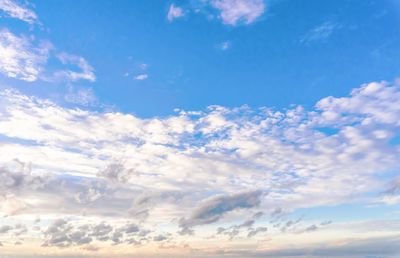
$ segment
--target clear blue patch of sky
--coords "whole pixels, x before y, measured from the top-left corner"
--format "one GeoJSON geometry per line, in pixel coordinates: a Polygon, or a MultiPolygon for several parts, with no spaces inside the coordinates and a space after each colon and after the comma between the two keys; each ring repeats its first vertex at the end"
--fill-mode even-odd
{"type": "MultiPolygon", "coordinates": [[[[218,18],[208,19],[204,13],[195,13],[190,7],[190,2],[178,1],[58,1],[36,0],[34,9],[43,25],[30,31],[28,25],[14,19],[3,19],[4,23],[15,34],[34,35],[36,39],[49,39],[56,48],[53,53],[64,52],[84,57],[95,69],[97,81],[93,83],[82,81],[74,83],[80,86],[92,87],[102,102],[115,105],[117,109],[144,117],[172,115],[174,107],[189,110],[200,110],[209,105],[216,104],[229,107],[235,107],[247,104],[252,107],[264,106],[282,108],[297,103],[311,108],[319,99],[330,95],[345,96],[354,88],[371,81],[392,80],[399,76],[400,58],[400,10],[395,0],[351,0],[269,1],[267,11],[255,22],[249,25],[232,26],[223,24],[218,18]],[[334,25],[332,31],[326,36],[305,42],[300,41],[316,28],[327,23],[334,25]],[[167,20],[168,7],[172,2],[189,10],[186,16],[172,21],[167,20]],[[230,41],[230,48],[225,51],[220,50],[218,46],[225,41],[230,41]],[[146,73],[149,77],[145,81],[134,80],[134,76],[146,73]],[[146,71],[139,68],[142,63],[148,64],[146,71]]],[[[21,82],[12,83],[26,92],[55,98],[66,86],[62,83],[48,83],[40,81],[32,84],[21,82]]],[[[48,64],[55,67],[58,63],[54,60],[48,64]]]]}

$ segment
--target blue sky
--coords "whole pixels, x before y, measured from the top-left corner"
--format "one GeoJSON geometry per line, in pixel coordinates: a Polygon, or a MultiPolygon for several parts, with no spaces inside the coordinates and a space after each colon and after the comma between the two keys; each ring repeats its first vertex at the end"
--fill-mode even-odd
{"type": "MultiPolygon", "coordinates": [[[[213,104],[234,107],[246,104],[253,107],[268,106],[284,108],[292,104],[312,106],[320,99],[328,95],[344,96],[353,88],[370,81],[395,80],[400,60],[398,18],[399,8],[394,1],[312,1],[300,2],[276,1],[265,2],[265,12],[248,25],[239,19],[236,25],[225,24],[218,16],[218,10],[195,0],[173,3],[183,9],[184,16],[169,21],[166,14],[171,2],[158,1],[144,2],[121,1],[117,4],[106,2],[100,4],[89,1],[56,2],[38,1],[34,3],[42,26],[36,26],[29,32],[29,25],[13,19],[2,19],[2,23],[15,33],[31,33],[39,39],[48,39],[57,49],[84,57],[96,71],[96,85],[80,80],[79,85],[83,87],[92,87],[102,102],[117,106],[121,111],[133,113],[145,117],[171,114],[174,108],[197,110],[213,104]],[[139,74],[147,74],[148,78],[141,81],[133,79],[139,74]],[[229,45],[225,51],[221,49],[225,41],[229,45]],[[140,64],[147,64],[146,70],[141,69],[140,64]]],[[[39,93],[47,97],[60,91],[63,83],[50,86],[38,81],[39,87],[20,85],[32,93],[39,93]]],[[[57,62],[51,56],[49,63],[56,66],[57,62]]]]}
{"type": "Polygon", "coordinates": [[[400,138],[400,2],[396,0],[337,0],[333,1],[253,0],[98,1],[0,0],[0,254],[22,257],[68,256],[91,257],[128,256],[203,257],[293,257],[396,257],[400,255],[396,247],[400,244],[400,138]]]}

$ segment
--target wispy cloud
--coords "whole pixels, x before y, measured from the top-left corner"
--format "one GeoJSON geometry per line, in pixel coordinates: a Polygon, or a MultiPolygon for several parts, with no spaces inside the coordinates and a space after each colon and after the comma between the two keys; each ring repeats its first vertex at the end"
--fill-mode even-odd
{"type": "Polygon", "coordinates": [[[9,77],[27,81],[33,81],[37,80],[44,68],[50,55],[50,52],[53,48],[52,44],[47,41],[41,41],[37,46],[33,46],[32,40],[24,36],[18,37],[5,28],[0,31],[0,73],[1,73],[9,77]]]}
{"type": "Polygon", "coordinates": [[[330,37],[335,30],[341,28],[339,24],[331,22],[326,22],[314,28],[303,36],[300,40],[300,43],[309,43],[313,41],[316,41],[326,39],[330,37]]]}
{"type": "Polygon", "coordinates": [[[31,82],[38,80],[51,81],[62,79],[67,81],[72,82],[84,79],[93,82],[96,80],[93,67],[82,57],[68,54],[63,52],[57,55],[57,57],[63,65],[73,64],[80,68],[80,72],[74,71],[67,69],[57,71],[50,75],[46,69],[48,59],[52,56],[50,52],[55,51],[54,47],[48,40],[41,40],[38,44],[34,45],[35,41],[34,40],[23,35],[17,36],[9,31],[8,29],[2,29],[0,32],[0,73],[8,77],[31,82]]]}
{"type": "Polygon", "coordinates": [[[98,103],[98,99],[94,93],[93,89],[92,88],[88,88],[76,89],[72,86],[69,86],[68,91],[68,92],[65,96],[65,100],[68,102],[84,106],[96,105],[94,104],[98,103]]]}
{"type": "Polygon", "coordinates": [[[180,7],[175,7],[174,4],[171,4],[169,10],[167,17],[169,21],[171,21],[176,18],[178,18],[184,16],[184,13],[182,8],[180,7]]]}
{"type": "Polygon", "coordinates": [[[35,12],[22,6],[11,0],[0,0],[0,9],[7,13],[10,17],[19,19],[28,23],[31,24],[38,22],[38,18],[35,12]]]}
{"type": "Polygon", "coordinates": [[[83,79],[86,80],[93,82],[96,80],[96,76],[95,76],[93,67],[89,65],[89,64],[83,57],[72,55],[64,52],[56,56],[63,64],[72,64],[78,66],[81,70],[81,72],[77,72],[69,70],[68,69],[55,72],[54,76],[57,78],[63,78],[69,81],[75,81],[83,79]]]}

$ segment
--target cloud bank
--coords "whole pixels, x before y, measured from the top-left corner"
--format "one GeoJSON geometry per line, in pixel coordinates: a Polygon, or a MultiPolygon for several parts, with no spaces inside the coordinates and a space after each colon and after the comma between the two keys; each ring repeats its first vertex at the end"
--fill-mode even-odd
{"type": "MultiPolygon", "coordinates": [[[[208,239],[229,237],[230,241],[262,240],[268,235],[288,234],[294,238],[304,234],[320,235],[332,225],[326,220],[308,222],[301,218],[286,218],[295,209],[327,205],[336,205],[363,200],[371,203],[394,204],[399,200],[398,179],[390,173],[399,169],[400,146],[395,141],[400,125],[400,86],[384,82],[373,82],[352,90],[349,96],[339,98],[330,96],[319,100],[311,111],[298,106],[279,111],[269,108],[252,109],[246,106],[231,109],[214,105],[202,111],[181,111],[169,117],[144,119],[118,112],[106,113],[66,108],[48,100],[26,96],[15,90],[5,90],[0,93],[1,176],[1,214],[7,218],[41,215],[45,220],[28,224],[40,223],[40,231],[28,227],[26,234],[31,234],[47,248],[61,248],[68,247],[93,249],[118,244],[165,247],[174,245],[189,252],[194,250],[179,241],[189,234],[194,239],[201,237],[208,239]]],[[[11,221],[0,229],[8,234],[16,230],[11,221]]],[[[12,244],[5,238],[0,238],[4,247],[12,244]]],[[[14,235],[12,245],[16,241],[24,242],[14,235]]],[[[253,248],[262,248],[263,244],[257,245],[253,248]]]]}

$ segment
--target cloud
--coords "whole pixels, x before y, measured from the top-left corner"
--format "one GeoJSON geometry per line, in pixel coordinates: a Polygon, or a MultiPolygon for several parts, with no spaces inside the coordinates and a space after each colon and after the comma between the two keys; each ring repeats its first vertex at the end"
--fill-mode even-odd
{"type": "Polygon", "coordinates": [[[326,22],[316,27],[303,36],[300,40],[300,43],[309,43],[313,41],[316,41],[326,39],[330,37],[334,31],[335,30],[340,28],[341,26],[335,23],[330,22],[326,22]]]}
{"type": "Polygon", "coordinates": [[[93,82],[96,80],[96,76],[95,76],[93,67],[89,65],[89,63],[82,57],[69,54],[68,54],[64,52],[58,55],[57,56],[57,57],[64,65],[69,64],[77,65],[81,70],[81,72],[77,72],[69,70],[63,70],[55,72],[54,76],[57,78],[61,78],[65,79],[69,81],[75,81],[83,79],[86,80],[93,82]]]}
{"type": "Polygon", "coordinates": [[[31,10],[26,8],[19,5],[15,2],[11,0],[0,0],[0,9],[7,13],[10,17],[19,19],[26,22],[30,24],[36,23],[38,22],[38,18],[36,14],[31,10]]]}
{"type": "MultiPolygon", "coordinates": [[[[81,72],[72,71],[67,69],[65,70],[56,71],[53,75],[48,75],[44,74],[47,62],[54,47],[48,40],[41,40],[37,46],[33,46],[34,40],[23,35],[19,37],[10,32],[7,28],[0,31],[0,73],[12,78],[32,82],[39,79],[47,81],[53,81],[59,79],[67,80],[72,82],[83,79],[93,82],[96,80],[93,69],[84,58],[64,53],[57,55],[57,58],[65,65],[70,64],[77,65],[81,70],[81,72]]],[[[81,96],[69,96],[70,100],[82,102],[85,92],[82,91],[77,94],[81,96]]],[[[89,91],[86,91],[86,100],[90,97],[89,91]]]]}
{"type": "Polygon", "coordinates": [[[247,237],[250,238],[256,235],[261,232],[266,232],[268,230],[267,227],[257,227],[256,229],[252,230],[248,233],[247,237]]]}
{"type": "MultiPolygon", "coordinates": [[[[285,215],[299,208],[315,207],[353,202],[359,200],[376,202],[371,196],[384,192],[388,197],[396,197],[398,192],[393,172],[399,169],[399,145],[391,141],[398,133],[400,126],[400,87],[386,82],[372,82],[353,89],[348,96],[322,98],[310,111],[298,105],[281,111],[265,107],[257,109],[246,107],[230,108],[214,106],[198,111],[180,111],[168,117],[142,118],[118,112],[95,112],[88,110],[64,107],[45,99],[27,96],[15,90],[0,91],[0,168],[0,188],[4,194],[1,198],[2,215],[28,215],[33,221],[38,213],[41,217],[40,227],[46,232],[51,216],[62,216],[66,222],[45,235],[36,236],[49,246],[83,246],[92,239],[90,244],[100,241],[104,244],[151,244],[158,235],[167,236],[173,242],[179,229],[181,233],[190,234],[196,226],[196,233],[201,236],[214,228],[223,227],[227,235],[238,241],[259,227],[267,227],[271,234],[285,234],[279,231],[283,225],[291,226],[291,233],[307,230],[309,235],[318,236],[332,227],[320,227],[324,230],[315,230],[321,224],[304,225],[284,220],[285,215]],[[251,221],[264,214],[252,215],[262,209],[278,226],[260,225],[251,221]],[[24,170],[20,170],[18,162],[11,164],[15,158],[24,161],[24,170]],[[50,176],[50,182],[41,180],[45,174],[50,176]],[[231,222],[238,226],[232,227],[222,225],[231,222]],[[324,133],[331,128],[335,133],[324,133]]],[[[227,236],[223,232],[215,238],[227,236]]],[[[291,234],[295,239],[301,235],[291,234]]]]}
{"type": "Polygon", "coordinates": [[[148,75],[146,74],[142,74],[137,76],[134,78],[137,80],[144,80],[148,78],[148,75]]]}
{"type": "Polygon", "coordinates": [[[182,8],[178,7],[175,7],[174,4],[171,4],[169,10],[167,17],[169,21],[171,21],[176,18],[178,18],[184,16],[184,14],[182,8]]]}
{"type": "Polygon", "coordinates": [[[26,208],[27,206],[24,202],[14,195],[12,194],[5,196],[3,203],[1,207],[1,212],[5,214],[7,216],[13,216],[17,214],[26,208]]]}
{"type": "Polygon", "coordinates": [[[49,41],[41,41],[38,47],[34,47],[31,40],[23,36],[19,37],[13,34],[6,29],[2,29],[0,32],[0,73],[1,73],[9,77],[31,82],[37,80],[39,76],[44,69],[44,65],[46,64],[50,54],[50,51],[54,48],[49,41]]]}
{"type": "Polygon", "coordinates": [[[0,227],[0,234],[2,234],[6,233],[12,229],[14,228],[8,225],[4,225],[0,227]]]}
{"type": "Polygon", "coordinates": [[[395,177],[390,183],[390,185],[389,189],[385,190],[384,192],[385,194],[389,194],[393,195],[399,193],[400,193],[400,176],[395,177]]]}
{"type": "Polygon", "coordinates": [[[7,166],[0,166],[0,188],[3,194],[16,193],[20,191],[25,190],[28,188],[32,189],[36,189],[43,186],[47,181],[45,177],[34,175],[32,173],[31,163],[26,164],[18,160],[15,160],[10,164],[16,169],[12,170],[7,166]]]}
{"type": "Polygon", "coordinates": [[[230,47],[230,44],[227,40],[225,43],[224,41],[221,45],[221,50],[225,51],[226,50],[230,47]]]}
{"type": "Polygon", "coordinates": [[[75,90],[71,85],[68,90],[69,90],[68,94],[66,94],[64,98],[68,102],[84,106],[89,106],[94,105],[98,103],[98,99],[95,94],[93,90],[93,88],[84,88],[75,90]]]}
{"type": "Polygon", "coordinates": [[[265,7],[263,0],[216,0],[211,2],[212,6],[220,10],[221,12],[220,16],[223,21],[223,23],[233,25],[235,26],[239,21],[243,21],[245,24],[249,24],[253,22],[264,13],[265,7]]]}
{"type": "Polygon", "coordinates": [[[192,213],[189,219],[182,218],[180,221],[180,227],[184,230],[197,225],[201,225],[208,224],[216,222],[222,218],[225,214],[231,211],[238,209],[247,209],[257,207],[261,201],[262,191],[258,190],[253,191],[246,191],[238,193],[231,195],[219,195],[208,198],[202,201],[195,209],[192,213]]]}

